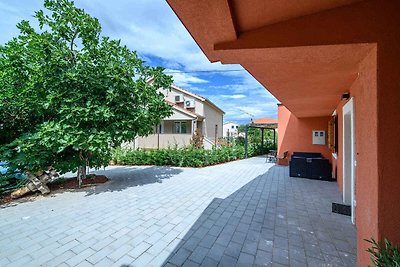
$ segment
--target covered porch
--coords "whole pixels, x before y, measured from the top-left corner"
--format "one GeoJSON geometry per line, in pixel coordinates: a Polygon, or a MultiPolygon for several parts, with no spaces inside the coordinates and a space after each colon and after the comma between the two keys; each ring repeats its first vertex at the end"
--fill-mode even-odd
{"type": "Polygon", "coordinates": [[[203,122],[203,118],[191,112],[181,109],[179,109],[174,106],[173,109],[173,113],[170,117],[166,118],[158,125],[154,126],[154,131],[151,135],[144,137],[139,137],[136,139],[135,146],[137,148],[157,148],[180,147],[184,147],[189,145],[194,134],[197,128],[200,133],[202,133],[203,122]]]}

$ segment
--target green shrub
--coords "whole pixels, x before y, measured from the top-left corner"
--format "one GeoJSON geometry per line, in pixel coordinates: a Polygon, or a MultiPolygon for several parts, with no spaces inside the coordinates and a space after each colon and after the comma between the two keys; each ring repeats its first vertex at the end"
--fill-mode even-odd
{"type": "Polygon", "coordinates": [[[378,242],[372,238],[370,239],[372,240],[365,240],[372,245],[372,247],[367,249],[367,250],[371,255],[371,260],[373,264],[373,266],[382,267],[400,267],[400,252],[399,248],[386,239],[382,242],[378,242]]]}
{"type": "Polygon", "coordinates": [[[17,189],[24,186],[27,182],[27,178],[25,176],[18,173],[1,173],[0,171],[0,196],[9,192],[17,189]]]}
{"type": "MultiPolygon", "coordinates": [[[[202,167],[245,158],[245,148],[242,146],[221,146],[223,147],[207,150],[202,148],[198,149],[193,147],[179,148],[155,149],[151,150],[139,149],[114,149],[112,153],[112,157],[115,164],[128,165],[163,165],[185,167],[202,167]]],[[[248,156],[250,157],[267,153],[268,149],[255,145],[250,145],[248,148],[248,156]]]]}

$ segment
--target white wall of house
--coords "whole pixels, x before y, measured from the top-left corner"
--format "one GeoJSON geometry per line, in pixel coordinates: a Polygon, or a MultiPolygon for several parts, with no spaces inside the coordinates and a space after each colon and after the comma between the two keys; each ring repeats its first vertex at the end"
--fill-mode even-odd
{"type": "Polygon", "coordinates": [[[232,122],[226,122],[228,123],[224,123],[223,128],[223,137],[236,137],[238,136],[238,132],[239,124],[232,122]]]}
{"type": "Polygon", "coordinates": [[[201,116],[204,116],[204,102],[194,96],[178,90],[171,87],[171,89],[170,90],[166,89],[160,89],[160,93],[161,91],[166,97],[165,99],[170,102],[177,104],[183,108],[185,108],[185,101],[188,100],[193,100],[195,103],[195,108],[189,108],[188,110],[193,112],[201,116]],[[183,102],[181,103],[176,103],[175,98],[178,94],[183,96],[183,102]]]}
{"type": "Polygon", "coordinates": [[[164,120],[192,120],[196,118],[189,116],[188,115],[183,113],[178,110],[173,110],[173,114],[169,117],[164,120]]]}
{"type": "Polygon", "coordinates": [[[222,137],[223,129],[223,114],[219,111],[218,111],[213,107],[211,105],[205,104],[204,106],[204,110],[205,118],[203,124],[203,128],[204,130],[203,135],[208,138],[211,139],[215,139],[215,135],[216,125],[217,127],[217,138],[218,138],[222,137]]]}
{"type": "Polygon", "coordinates": [[[176,147],[181,147],[188,146],[190,143],[192,136],[192,134],[153,134],[146,137],[139,137],[135,140],[136,144],[137,147],[142,148],[158,148],[158,144],[160,148],[176,147]]]}
{"type": "MultiPolygon", "coordinates": [[[[195,103],[195,107],[194,112],[199,115],[204,116],[204,102],[197,100],[199,99],[194,99],[195,103]]],[[[190,99],[189,96],[188,99],[190,99]]]]}

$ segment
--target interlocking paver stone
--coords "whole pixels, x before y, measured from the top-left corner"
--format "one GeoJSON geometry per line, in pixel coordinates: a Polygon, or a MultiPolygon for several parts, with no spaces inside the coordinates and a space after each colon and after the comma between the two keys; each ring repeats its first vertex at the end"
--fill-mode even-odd
{"type": "Polygon", "coordinates": [[[114,251],[114,248],[107,246],[106,246],[89,257],[88,256],[87,261],[93,264],[96,264],[101,261],[114,251]]]}
{"type": "Polygon", "coordinates": [[[260,250],[258,250],[256,254],[255,261],[255,265],[264,266],[270,266],[272,263],[272,253],[270,253],[260,250]]]}
{"type": "Polygon", "coordinates": [[[220,245],[215,243],[209,251],[207,257],[216,261],[219,262],[225,251],[226,247],[220,245]]]}
{"type": "Polygon", "coordinates": [[[228,267],[235,266],[237,262],[237,259],[227,255],[224,255],[221,259],[218,266],[224,267],[228,267]]]}
{"type": "Polygon", "coordinates": [[[104,258],[100,261],[95,264],[95,266],[104,267],[110,267],[114,262],[108,258],[106,257],[104,258]]]}
{"type": "Polygon", "coordinates": [[[136,246],[133,249],[127,253],[134,258],[137,258],[150,248],[152,246],[149,243],[143,242],[136,246]]]}
{"type": "Polygon", "coordinates": [[[11,262],[8,266],[25,266],[30,262],[32,261],[32,257],[28,255],[26,255],[16,260],[11,262]]]}
{"type": "Polygon", "coordinates": [[[239,256],[242,249],[242,244],[237,244],[239,243],[230,242],[224,253],[227,255],[228,255],[237,259],[239,256]]]}
{"type": "Polygon", "coordinates": [[[76,254],[74,252],[70,251],[67,251],[61,255],[57,257],[54,257],[50,260],[45,263],[44,266],[57,266],[62,263],[75,256],[76,254]]]}
{"type": "Polygon", "coordinates": [[[155,259],[156,258],[152,255],[146,252],[142,254],[137,258],[137,259],[132,262],[132,266],[136,266],[139,267],[144,266],[148,266],[148,263],[155,259]]]}
{"type": "Polygon", "coordinates": [[[217,266],[253,265],[260,266],[309,266],[329,263],[333,266],[354,266],[356,262],[356,232],[348,217],[331,213],[331,202],[340,202],[341,198],[335,183],[288,177],[288,168],[265,163],[265,158],[258,157],[200,169],[161,167],[110,167],[95,172],[106,175],[111,179],[105,184],[41,198],[36,200],[0,209],[0,232],[0,247],[7,247],[7,250],[0,250],[1,266],[14,264],[61,266],[66,265],[99,266],[122,265],[130,262],[131,266],[217,266]]]}
{"type": "Polygon", "coordinates": [[[132,257],[128,255],[125,255],[116,261],[112,260],[114,263],[111,265],[117,267],[125,266],[129,266],[134,260],[134,258],[132,258],[132,257]]]}
{"type": "Polygon", "coordinates": [[[199,246],[191,253],[191,255],[189,257],[190,260],[199,264],[201,264],[207,254],[208,254],[209,250],[209,249],[199,246]]]}
{"type": "Polygon", "coordinates": [[[206,257],[203,261],[201,265],[199,266],[206,267],[214,267],[218,266],[219,261],[214,260],[210,258],[206,257]]]}
{"type": "Polygon", "coordinates": [[[132,250],[132,246],[126,244],[126,245],[119,247],[113,252],[107,255],[107,257],[114,261],[117,261],[125,255],[130,251],[132,250]]]}
{"type": "Polygon", "coordinates": [[[171,263],[178,266],[183,265],[183,264],[190,255],[191,253],[192,252],[183,248],[181,248],[175,253],[177,254],[172,255],[172,256],[169,261],[171,263]]]}
{"type": "Polygon", "coordinates": [[[84,261],[89,257],[95,253],[94,249],[88,248],[87,249],[72,257],[67,260],[66,263],[71,266],[75,266],[79,264],[83,261],[84,261]]]}

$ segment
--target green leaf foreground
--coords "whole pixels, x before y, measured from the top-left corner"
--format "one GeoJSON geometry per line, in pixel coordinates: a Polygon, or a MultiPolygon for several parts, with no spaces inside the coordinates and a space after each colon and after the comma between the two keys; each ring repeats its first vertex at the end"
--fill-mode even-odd
{"type": "Polygon", "coordinates": [[[107,165],[111,159],[111,148],[117,147],[123,142],[133,141],[136,136],[145,136],[153,132],[153,126],[159,124],[161,120],[171,114],[171,107],[165,103],[163,95],[157,91],[158,87],[169,88],[173,77],[163,74],[163,68],[146,66],[135,52],[122,45],[120,41],[101,36],[101,26],[99,21],[75,6],[72,1],[62,0],[44,0],[45,11],[41,10],[35,13],[40,29],[34,29],[28,21],[22,21],[17,26],[20,31],[19,35],[0,47],[0,159],[9,163],[10,171],[17,169],[33,173],[45,170],[51,166],[58,172],[63,173],[77,170],[79,166],[99,167],[107,165]],[[155,78],[151,84],[145,82],[150,78],[155,78]]]}
{"type": "Polygon", "coordinates": [[[372,238],[370,240],[364,239],[372,246],[366,250],[371,256],[371,261],[373,266],[382,267],[400,267],[400,250],[397,246],[385,238],[383,242],[379,242],[372,238]]]}

